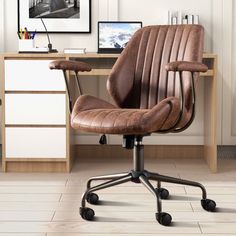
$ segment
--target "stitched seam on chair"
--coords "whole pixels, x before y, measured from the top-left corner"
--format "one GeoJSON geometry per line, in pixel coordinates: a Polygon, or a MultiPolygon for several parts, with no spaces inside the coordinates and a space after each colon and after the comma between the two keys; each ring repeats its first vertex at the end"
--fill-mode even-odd
{"type": "MultiPolygon", "coordinates": [[[[131,115],[130,116],[130,120],[132,120],[132,116],[135,114],[136,115],[138,113],[142,113],[139,111],[137,111],[131,115]]],[[[141,121],[144,114],[148,112],[143,112],[141,115],[141,119],[139,116],[139,121],[141,121]]],[[[133,128],[137,126],[138,125],[130,125],[128,122],[129,126],[128,124],[129,127],[133,127],[133,128]]],[[[142,126],[141,124],[140,126],[142,126]]]]}
{"type": "MultiPolygon", "coordinates": [[[[149,106],[150,96],[150,92],[151,84],[152,80],[151,79],[153,64],[154,57],[155,53],[156,43],[154,44],[154,48],[152,50],[152,59],[150,63],[149,77],[148,85],[147,98],[147,104],[146,108],[150,108],[149,106]]],[[[158,29],[158,32],[155,36],[155,43],[156,42],[159,31],[158,29]]]]}
{"type": "MultiPolygon", "coordinates": [[[[160,69],[159,70],[161,71],[162,60],[163,58],[164,47],[166,40],[167,32],[166,32],[164,41],[162,47],[161,53],[161,57],[159,58],[161,58],[160,65],[159,64],[160,69]]],[[[159,97],[160,89],[159,91],[160,85],[160,80],[161,82],[160,77],[161,76],[159,73],[159,78],[158,82],[157,86],[158,84],[158,93],[156,105],[157,104],[161,101],[159,101],[159,97]]]]}
{"type": "MultiPolygon", "coordinates": [[[[79,114],[76,115],[72,118],[71,123],[75,123],[75,120],[79,114]]],[[[82,119],[82,123],[85,119],[85,116],[86,118],[88,114],[85,114],[83,118],[82,119]]],[[[81,111],[81,113],[82,113],[82,112],[81,111]]],[[[79,126],[80,126],[80,125],[79,124],[79,126]]]]}
{"type": "MultiPolygon", "coordinates": [[[[179,27],[176,27],[175,30],[175,32],[172,43],[169,56],[168,61],[169,63],[170,61],[170,59],[172,55],[173,50],[173,46],[175,41],[177,29],[179,27]]],[[[167,97],[168,93],[168,88],[169,76],[168,78],[169,73],[167,71],[166,78],[166,90],[165,97],[167,97]]],[[[174,82],[172,81],[171,81],[172,83],[174,82]]]]}
{"type": "Polygon", "coordinates": [[[86,119],[87,120],[88,115],[89,115],[94,112],[92,111],[94,110],[88,110],[85,112],[89,114],[86,114],[85,114],[81,122],[83,123],[86,119]]]}
{"type": "MultiPolygon", "coordinates": [[[[103,116],[105,112],[105,116],[105,118],[108,113],[109,115],[109,111],[103,111],[95,115],[94,119],[90,122],[90,126],[92,127],[92,125],[97,118],[99,116],[103,116]]],[[[104,117],[102,118],[103,120],[104,118],[104,117]]],[[[101,121],[101,123],[102,123],[102,122],[101,121]]]]}
{"type": "Polygon", "coordinates": [[[101,123],[101,126],[103,126],[103,124],[104,120],[108,117],[107,116],[112,114],[113,113],[117,112],[119,111],[116,110],[112,111],[106,114],[101,123]]]}
{"type": "MultiPolygon", "coordinates": [[[[165,89],[164,96],[164,100],[167,96],[167,89],[168,81],[167,83],[168,79],[168,73],[166,73],[165,79],[164,83],[165,81],[165,87],[164,91],[165,89]]],[[[169,52],[167,63],[170,61],[171,49],[172,51],[173,46],[173,42],[172,40],[171,48],[169,52]]],[[[167,35],[168,35],[170,28],[169,26],[166,34],[167,35]]],[[[164,47],[165,49],[166,41],[165,39],[164,47]]]]}
{"type": "MultiPolygon", "coordinates": [[[[158,78],[156,84],[157,88],[156,95],[156,99],[155,101],[156,105],[158,102],[159,88],[160,75],[161,67],[161,59],[162,55],[161,53],[160,58],[158,70],[158,78]]],[[[157,42],[160,34],[160,28],[159,30],[157,40],[157,42]]],[[[158,42],[157,43],[158,45],[158,42]]]]}
{"type": "Polygon", "coordinates": [[[123,114],[124,114],[125,111],[120,111],[122,112],[119,112],[116,118],[116,119],[113,120],[112,128],[113,127],[115,127],[116,122],[119,117],[123,114]]]}
{"type": "Polygon", "coordinates": [[[170,107],[170,111],[168,113],[166,117],[167,118],[163,120],[165,121],[163,121],[161,126],[160,127],[159,129],[160,131],[165,124],[169,117],[172,112],[173,106],[171,101],[168,101],[167,103],[170,107]]]}
{"type": "MultiPolygon", "coordinates": [[[[192,31],[192,30],[193,29],[189,30],[188,35],[186,40],[186,44],[185,44],[183,56],[182,60],[184,60],[184,58],[187,46],[188,42],[188,40],[192,31]]],[[[187,91],[185,92],[184,90],[184,95],[186,100],[186,95],[187,91]]],[[[183,86],[184,88],[186,87],[184,86],[183,86]]]]}
{"type": "MultiPolygon", "coordinates": [[[[87,116],[91,115],[91,113],[94,113],[94,110],[90,110],[92,111],[87,111],[85,112],[89,112],[89,113],[85,115],[79,126],[84,127],[90,127],[94,128],[98,126],[96,126],[92,127],[92,123],[94,122],[94,119],[96,119],[98,115],[100,115],[103,113],[98,113],[96,117],[90,122],[90,125],[82,124],[81,123],[83,123],[83,121],[87,119],[87,116]]],[[[104,119],[109,115],[112,113],[117,112],[119,112],[119,116],[115,119],[113,125],[111,126],[114,127],[115,123],[121,116],[126,115],[127,111],[127,110],[121,112],[121,114],[119,110],[114,110],[114,111],[107,113],[105,117],[104,118],[104,119]]],[[[129,117],[133,116],[134,115],[136,114],[134,113],[139,113],[139,111],[135,111],[137,110],[133,111],[130,115],[129,113],[129,117]]],[[[126,124],[126,125],[121,127],[127,127],[128,125],[127,121],[126,124]]],[[[129,127],[135,127],[135,125],[129,125],[129,127]]],[[[73,122],[74,120],[76,118],[73,118],[73,122]]],[[[107,127],[109,129],[112,127],[107,127]]],[[[105,128],[105,127],[102,127],[102,129],[105,128]]],[[[101,109],[97,109],[95,110],[99,110],[101,109]]],[[[143,112],[146,113],[148,112],[143,112]]],[[[75,117],[77,117],[76,115],[75,117]]]]}
{"type": "MultiPolygon", "coordinates": [[[[156,59],[155,55],[157,50],[158,44],[158,39],[160,30],[160,26],[158,29],[157,35],[156,33],[156,38],[155,42],[156,41],[155,43],[153,57],[152,61],[151,70],[150,76],[152,75],[153,67],[154,60],[156,59]]],[[[157,79],[156,83],[158,84],[160,73],[159,67],[158,69],[157,76],[156,80],[157,79]]],[[[150,101],[149,97],[153,95],[152,94],[149,94],[148,101],[148,108],[151,108],[151,105],[149,101],[150,101]]],[[[155,96],[154,101],[156,101],[157,94],[158,88],[157,90],[153,96],[155,96]]],[[[150,84],[152,81],[150,77],[150,79],[150,84]]],[[[150,89],[149,88],[149,93],[150,93],[150,89]]],[[[149,86],[150,88],[150,85],[149,86]]]]}
{"type": "MultiPolygon", "coordinates": [[[[184,29],[182,31],[181,38],[180,38],[177,50],[175,62],[176,60],[177,62],[179,53],[180,47],[180,45],[182,40],[184,29]]],[[[173,94],[172,94],[175,98],[176,94],[175,92],[176,86],[176,73],[178,72],[174,72],[174,76],[173,80],[174,78],[173,89],[173,94]]]]}
{"type": "MultiPolygon", "coordinates": [[[[107,129],[105,130],[109,129],[114,128],[114,127],[118,129],[123,128],[127,128],[128,126],[127,127],[127,123],[126,121],[126,125],[121,126],[117,127],[114,126],[110,127],[93,127],[91,128],[97,129],[107,129]]],[[[79,123],[79,127],[90,128],[92,127],[90,126],[92,125],[80,124],[79,123]]],[[[123,115],[128,111],[121,111],[123,112],[119,114],[119,118],[122,114],[123,115]]],[[[134,115],[136,113],[140,111],[133,111],[131,115],[130,116],[134,115]]],[[[137,125],[129,125],[129,128],[132,128],[136,126],[137,125]]],[[[148,111],[144,112],[144,114],[142,114],[142,116],[147,113],[147,112],[148,111]]],[[[117,116],[117,118],[116,121],[118,118],[117,116]]]]}
{"type": "Polygon", "coordinates": [[[192,30],[189,30],[188,34],[184,48],[183,56],[182,60],[184,60],[184,58],[187,46],[189,37],[190,37],[190,32],[191,34],[192,30]]]}
{"type": "MultiPolygon", "coordinates": [[[[116,123],[120,116],[121,117],[123,115],[124,115],[128,112],[125,111],[121,111],[123,112],[119,114],[119,115],[115,120],[113,127],[117,126],[116,125],[116,123]]],[[[126,127],[125,125],[126,129],[128,125],[127,122],[127,118],[126,121],[126,127]]],[[[132,115],[133,114],[137,112],[135,111],[134,111],[130,114],[132,115]]]]}
{"type": "MultiPolygon", "coordinates": [[[[136,128],[137,126],[138,125],[129,125],[129,128],[136,128]]],[[[135,113],[139,113],[139,111],[134,111],[136,112],[131,115],[131,116],[135,114],[135,113]]],[[[144,114],[148,112],[143,112],[145,113],[141,115],[142,118],[144,114]]],[[[141,127],[142,129],[142,125],[138,126],[141,127]]],[[[128,127],[127,125],[126,128],[128,127]]]]}
{"type": "MultiPolygon", "coordinates": [[[[175,62],[176,60],[177,62],[179,53],[181,41],[183,36],[183,31],[185,31],[181,28],[183,27],[178,27],[176,31],[175,37],[179,28],[180,29],[182,30],[181,36],[179,42],[177,40],[178,45],[175,57],[175,62]]],[[[176,82],[176,73],[178,72],[172,72],[174,73],[173,78],[173,91],[171,95],[172,96],[176,97],[175,96],[176,82]]]]}
{"type": "Polygon", "coordinates": [[[150,35],[150,30],[146,29],[147,30],[142,33],[142,39],[141,37],[139,48],[138,55],[136,61],[136,70],[135,74],[136,74],[137,74],[137,66],[139,63],[140,60],[142,63],[142,73],[140,73],[140,77],[137,78],[136,75],[135,75],[134,88],[135,88],[134,97],[137,97],[137,95],[139,100],[138,102],[138,106],[140,109],[142,102],[142,89],[143,71],[145,63],[145,57],[144,55],[144,60],[141,60],[140,57],[141,52],[140,51],[143,45],[143,43],[145,44],[145,52],[147,49],[147,43],[144,42],[145,33],[147,32],[148,36],[147,35],[148,39],[150,35]],[[139,91],[136,92],[136,91],[137,87],[139,91]]]}
{"type": "MultiPolygon", "coordinates": [[[[140,120],[144,121],[144,114],[145,116],[148,112],[148,111],[144,113],[141,115],[141,116],[140,120]]],[[[142,122],[141,129],[144,130],[145,129],[146,123],[146,121],[144,125],[142,122]]],[[[149,131],[149,130],[148,129],[148,131],[149,131]]]]}
{"type": "MultiPolygon", "coordinates": [[[[152,29],[150,28],[149,36],[148,39],[145,53],[144,62],[142,77],[141,83],[141,107],[143,108],[147,108],[148,104],[149,94],[150,84],[150,72],[151,64],[150,67],[147,63],[148,60],[147,60],[149,53],[149,46],[151,43],[151,41],[152,29]],[[146,68],[149,67],[148,74],[147,78],[148,78],[147,84],[145,80],[146,76],[146,68]],[[142,96],[142,91],[146,89],[143,89],[143,84],[146,88],[147,87],[145,92],[144,95],[145,96],[142,96]],[[143,100],[142,98],[143,97],[143,100]]],[[[152,50],[152,54],[153,56],[153,52],[152,50]]]]}
{"type": "Polygon", "coordinates": [[[140,57],[140,52],[142,44],[142,42],[144,35],[144,31],[141,36],[141,38],[139,42],[138,52],[137,55],[135,64],[135,68],[134,79],[133,85],[134,93],[133,93],[135,98],[136,97],[138,96],[138,107],[140,107],[140,103],[141,99],[140,95],[140,91],[137,91],[136,93],[136,89],[138,88],[135,88],[140,86],[140,81],[138,86],[136,82],[141,80],[140,75],[138,78],[137,76],[138,68],[140,57]]]}
{"type": "MultiPolygon", "coordinates": [[[[177,54],[176,61],[178,61],[180,48],[181,42],[182,42],[185,29],[185,26],[182,31],[182,33],[181,38],[179,42],[177,54]]],[[[174,92],[173,96],[177,97],[176,96],[176,86],[177,80],[176,82],[177,78],[176,79],[177,72],[175,72],[174,75],[174,92]]],[[[180,59],[181,61],[181,58],[180,59]]]]}
{"type": "MultiPolygon", "coordinates": [[[[87,118],[87,117],[92,114],[94,114],[95,110],[101,110],[99,109],[95,109],[91,110],[86,110],[85,112],[89,114],[85,114],[84,118],[83,118],[79,126],[81,126],[81,123],[82,123],[89,118],[87,118]]],[[[91,124],[86,127],[91,127],[92,125],[92,124],[96,118],[100,115],[102,114],[100,113],[95,114],[95,118],[94,116],[93,118],[90,122],[90,123],[91,124]]]]}

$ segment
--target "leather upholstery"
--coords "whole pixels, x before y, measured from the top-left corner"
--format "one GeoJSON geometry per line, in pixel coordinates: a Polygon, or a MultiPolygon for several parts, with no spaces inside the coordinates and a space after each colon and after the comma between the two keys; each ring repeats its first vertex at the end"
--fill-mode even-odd
{"type": "Polygon", "coordinates": [[[49,67],[49,68],[53,70],[54,69],[67,70],[71,70],[77,72],[91,71],[91,66],[86,63],[82,62],[73,61],[63,60],[57,60],[50,62],[49,67]]]}
{"type": "Polygon", "coordinates": [[[206,71],[206,66],[200,64],[202,60],[204,31],[202,27],[198,25],[178,25],[174,26],[151,26],[145,27],[136,32],[116,62],[108,79],[107,84],[107,89],[117,105],[116,106],[89,95],[79,97],[75,104],[71,119],[72,126],[76,129],[91,132],[113,134],[143,134],[160,131],[171,128],[175,125],[180,113],[180,85],[178,73],[171,71],[183,71],[184,93],[186,104],[184,108],[184,114],[179,128],[183,127],[189,122],[193,109],[191,87],[191,73],[188,71],[195,72],[206,71]]]}
{"type": "MultiPolygon", "coordinates": [[[[179,88],[180,84],[177,74],[172,72],[168,73],[165,68],[168,63],[174,61],[179,61],[202,62],[204,29],[198,25],[177,25],[175,26],[149,26],[143,28],[137,32],[129,43],[127,47],[123,52],[114,66],[107,84],[108,90],[119,107],[126,108],[146,108],[150,109],[165,98],[169,96],[174,96],[179,98],[179,88]]],[[[185,92],[185,100],[190,102],[190,94],[191,88],[190,77],[190,73],[185,72],[183,73],[185,92]]]]}
{"type": "Polygon", "coordinates": [[[92,96],[86,95],[82,95],[77,101],[74,107],[71,119],[72,126],[73,128],[85,131],[92,131],[97,133],[112,134],[145,134],[153,132],[157,130],[164,129],[168,128],[170,125],[176,122],[178,117],[180,104],[178,99],[171,97],[164,100],[151,109],[121,109],[112,105],[92,96]]]}
{"type": "Polygon", "coordinates": [[[177,62],[172,62],[168,63],[165,67],[167,71],[172,71],[176,72],[177,71],[181,71],[198,72],[206,72],[208,70],[207,66],[201,63],[193,62],[195,63],[191,62],[181,61],[175,61],[177,62]]]}

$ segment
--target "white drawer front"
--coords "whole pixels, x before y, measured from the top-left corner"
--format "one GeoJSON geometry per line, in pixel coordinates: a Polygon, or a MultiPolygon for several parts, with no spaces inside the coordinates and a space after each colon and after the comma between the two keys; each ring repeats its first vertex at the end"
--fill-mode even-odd
{"type": "Polygon", "coordinates": [[[51,60],[5,60],[5,90],[16,91],[65,91],[65,87],[63,75],[62,71],[54,70],[50,70],[48,66],[51,60]]]}
{"type": "Polygon", "coordinates": [[[49,124],[47,125],[53,124],[66,125],[66,94],[5,94],[5,123],[8,124],[40,124],[38,125],[49,124]]]}
{"type": "Polygon", "coordinates": [[[66,158],[66,128],[6,128],[6,158],[66,158]]]}

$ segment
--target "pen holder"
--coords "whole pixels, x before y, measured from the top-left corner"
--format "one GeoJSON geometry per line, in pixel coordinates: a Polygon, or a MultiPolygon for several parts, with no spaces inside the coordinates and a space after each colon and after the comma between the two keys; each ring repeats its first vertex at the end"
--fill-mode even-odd
{"type": "Polygon", "coordinates": [[[35,44],[34,39],[20,39],[19,42],[19,52],[24,52],[31,51],[35,46],[35,44]]]}

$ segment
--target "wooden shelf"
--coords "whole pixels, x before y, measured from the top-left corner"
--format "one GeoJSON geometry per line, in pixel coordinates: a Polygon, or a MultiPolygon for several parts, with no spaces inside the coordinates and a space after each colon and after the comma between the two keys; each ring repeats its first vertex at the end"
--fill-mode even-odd
{"type": "Polygon", "coordinates": [[[205,77],[215,76],[214,75],[214,70],[211,69],[209,70],[208,71],[204,73],[200,73],[200,76],[205,77]]]}
{"type": "MultiPolygon", "coordinates": [[[[90,72],[80,72],[80,75],[93,76],[109,76],[111,72],[111,69],[92,69],[92,71],[90,72]]],[[[214,75],[214,71],[211,69],[209,70],[208,71],[204,73],[200,73],[200,76],[205,77],[215,76],[214,75]]],[[[73,71],[72,73],[71,71],[71,75],[74,75],[73,71]]]]}

